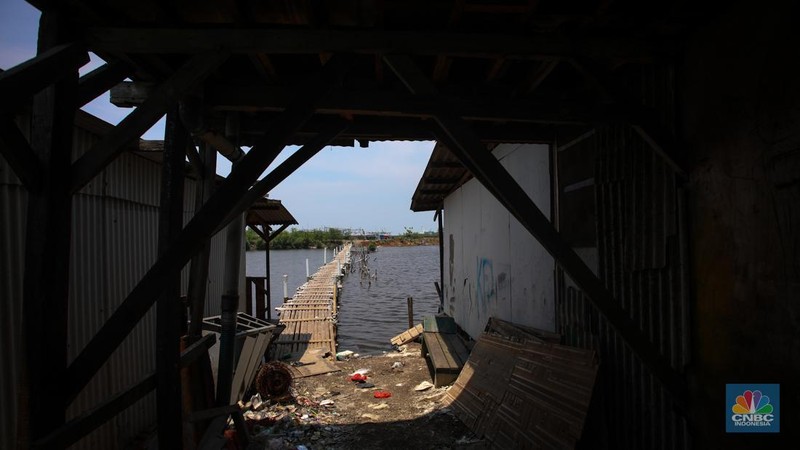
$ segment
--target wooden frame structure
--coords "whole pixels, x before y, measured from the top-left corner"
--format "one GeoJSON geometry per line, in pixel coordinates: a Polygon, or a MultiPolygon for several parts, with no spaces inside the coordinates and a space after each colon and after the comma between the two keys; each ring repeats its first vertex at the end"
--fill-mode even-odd
{"type": "Polygon", "coordinates": [[[155,302],[159,317],[158,371],[160,446],[177,449],[180,429],[177,369],[182,362],[177,345],[178,312],[174,285],[182,268],[191,260],[194,280],[202,278],[203,250],[212,235],[262,197],[326,145],[364,145],[377,140],[436,139],[448,145],[455,157],[452,168],[464,168],[481,182],[559,262],[677,404],[685,399],[685,379],[667,364],[616,303],[602,281],[590,271],[541,212],[486,149],[488,144],[511,142],[549,143],[574,139],[598,123],[631,125],[677,170],[683,158],[676,150],[672,120],[662,111],[631,101],[611,82],[616,74],[654,63],[671,64],[680,38],[690,28],[690,17],[661,15],[656,7],[634,7],[637,2],[585,2],[569,5],[554,1],[508,1],[493,3],[457,0],[425,2],[371,1],[341,2],[204,2],[198,7],[156,1],[103,3],[86,0],[29,0],[43,12],[37,57],[0,75],[0,96],[4,97],[0,126],[3,154],[30,192],[24,304],[26,361],[19,416],[23,422],[20,439],[24,446],[66,441],[64,411],[155,302]],[[70,196],[82,188],[166,113],[168,118],[165,153],[160,257],[76,359],[67,367],[64,340],[70,229],[70,196]],[[180,221],[180,175],[184,154],[209,177],[213,170],[214,149],[206,145],[198,152],[186,143],[192,130],[177,108],[200,104],[198,129],[224,133],[233,120],[237,145],[253,146],[222,184],[198,197],[203,206],[185,227],[180,221]],[[70,145],[73,110],[109,89],[118,105],[137,106],[106,138],[74,162],[62,148],[70,145]],[[9,115],[32,101],[36,136],[29,144],[18,132],[9,115]],[[90,50],[109,63],[79,79],[77,70],[90,50]],[[288,143],[303,147],[262,179],[261,174],[288,143]]]}

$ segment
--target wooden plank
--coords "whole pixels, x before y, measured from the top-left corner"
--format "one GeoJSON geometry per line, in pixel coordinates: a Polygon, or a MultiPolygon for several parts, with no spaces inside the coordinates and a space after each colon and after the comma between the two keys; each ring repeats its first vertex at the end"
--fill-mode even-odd
{"type": "MultiPolygon", "coordinates": [[[[180,274],[175,274],[167,283],[168,287],[157,299],[156,332],[157,409],[158,439],[160,448],[178,448],[182,442],[182,403],[180,374],[178,368],[180,353],[180,274]]],[[[167,114],[159,212],[159,250],[162,254],[167,249],[169,242],[179,234],[183,224],[183,215],[185,168],[185,149],[188,139],[188,135],[180,120],[178,108],[176,107],[167,114]]]]}
{"type": "Polygon", "coordinates": [[[3,100],[0,104],[0,113],[13,113],[25,101],[46,87],[66,78],[70,80],[78,68],[90,61],[85,48],[82,44],[73,42],[56,45],[40,53],[35,57],[31,59],[0,73],[0,96],[3,100]]]}
{"type": "MultiPolygon", "coordinates": [[[[440,138],[480,182],[542,245],[558,262],[614,328],[653,375],[678,399],[684,399],[686,390],[685,380],[661,357],[660,353],[613,297],[602,282],[563,239],[551,223],[493,155],[485,147],[462,120],[450,113],[444,112],[436,117],[440,131],[440,138]]],[[[385,57],[390,66],[412,91],[419,95],[435,94],[436,90],[409,58],[394,55],[385,57]]]]}
{"type": "Polygon", "coordinates": [[[119,155],[129,144],[137,139],[152,126],[174,105],[187,93],[196,87],[214,69],[227,60],[228,54],[222,51],[215,51],[194,56],[179,69],[166,81],[159,85],[147,101],[128,115],[115,128],[72,165],[72,193],[76,192],[90,181],[119,155]]]}
{"type": "Polygon", "coordinates": [[[234,53],[297,54],[341,53],[438,55],[460,57],[539,59],[562,58],[582,54],[600,58],[647,60],[670,55],[671,48],[642,39],[620,38],[597,36],[564,37],[553,34],[540,34],[534,39],[508,34],[474,33],[431,31],[366,30],[235,28],[120,28],[99,27],[85,29],[84,37],[91,50],[128,53],[196,53],[227,47],[234,53]]]}
{"type": "Polygon", "coordinates": [[[423,324],[421,323],[390,339],[390,343],[393,345],[403,345],[419,337],[423,330],[423,324]]]}
{"type": "MultiPolygon", "coordinates": [[[[67,374],[69,398],[73,400],[148,310],[162,290],[165,282],[178,272],[212,235],[223,219],[231,211],[231,199],[240,198],[283,148],[286,143],[312,114],[319,99],[329,90],[334,78],[339,73],[340,67],[333,65],[329,71],[308,81],[308,88],[291,109],[287,109],[277,120],[271,123],[270,131],[261,141],[259,149],[248,152],[243,161],[234,168],[229,176],[217,189],[205,205],[186,226],[178,237],[172,241],[168,250],[163,253],[71,364],[67,374]]],[[[275,174],[276,167],[265,187],[272,188],[291,173],[286,170],[275,174]]]]}
{"type": "MultiPolygon", "coordinates": [[[[68,334],[68,315],[72,198],[69,192],[69,168],[74,128],[74,98],[78,75],[76,65],[63,62],[64,68],[48,67],[59,75],[55,79],[42,75],[47,82],[58,80],[55,84],[45,88],[34,97],[31,121],[30,146],[41,165],[39,170],[41,189],[28,193],[23,285],[22,299],[16,299],[22,310],[22,361],[19,369],[18,442],[20,448],[27,447],[36,437],[45,436],[65,423],[67,406],[65,386],[68,334]]],[[[60,45],[64,40],[65,25],[61,16],[49,12],[43,14],[40,21],[38,54],[46,61],[51,61],[52,49],[58,54],[75,52],[60,45]]],[[[18,76],[34,76],[45,65],[37,56],[31,70],[20,70],[18,76]]],[[[20,85],[7,82],[15,78],[6,78],[5,89],[14,86],[22,91],[34,88],[22,81],[20,85]]],[[[6,100],[5,91],[0,98],[6,100]]]]}

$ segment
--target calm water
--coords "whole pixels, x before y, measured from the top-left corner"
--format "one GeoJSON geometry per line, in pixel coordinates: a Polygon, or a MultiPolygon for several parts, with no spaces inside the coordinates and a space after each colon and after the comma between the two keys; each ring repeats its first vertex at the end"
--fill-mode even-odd
{"type": "MultiPolygon", "coordinates": [[[[421,246],[417,247],[381,248],[376,252],[369,254],[368,267],[373,274],[377,273],[377,278],[360,278],[359,266],[354,253],[353,264],[354,272],[348,274],[344,281],[340,304],[338,331],[339,350],[351,350],[364,354],[375,354],[390,348],[390,338],[408,329],[407,297],[414,298],[414,315],[415,323],[421,322],[423,316],[436,314],[438,306],[438,299],[434,285],[439,279],[438,246],[421,246]]],[[[323,250],[272,250],[271,254],[271,267],[273,308],[281,303],[283,294],[282,277],[284,273],[289,274],[289,296],[293,294],[296,288],[305,282],[305,259],[309,258],[310,272],[314,273],[323,263],[323,250]]],[[[258,252],[247,252],[247,276],[265,276],[264,251],[258,252]]]]}

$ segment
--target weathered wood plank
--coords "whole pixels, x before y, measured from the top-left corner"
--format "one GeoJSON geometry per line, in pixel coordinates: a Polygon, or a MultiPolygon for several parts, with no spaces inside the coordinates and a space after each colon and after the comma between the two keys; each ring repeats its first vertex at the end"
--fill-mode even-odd
{"type": "MultiPolygon", "coordinates": [[[[156,347],[158,440],[160,448],[179,448],[182,442],[181,399],[181,387],[178,369],[180,350],[180,274],[175,274],[167,283],[168,287],[157,299],[156,347]]],[[[159,251],[163,253],[182,228],[185,169],[185,150],[188,140],[188,134],[182,124],[177,106],[167,114],[164,151],[162,166],[161,197],[159,211],[159,251]]]]}

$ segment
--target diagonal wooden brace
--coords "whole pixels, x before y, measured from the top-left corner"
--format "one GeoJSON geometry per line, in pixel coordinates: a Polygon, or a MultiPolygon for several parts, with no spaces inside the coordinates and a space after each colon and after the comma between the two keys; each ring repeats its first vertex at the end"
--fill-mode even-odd
{"type": "MultiPolygon", "coordinates": [[[[447,109],[447,105],[442,105],[442,111],[434,117],[440,128],[439,137],[481,183],[542,245],[558,262],[586,294],[596,308],[606,319],[643,363],[678,400],[684,397],[685,387],[682,377],[661,358],[658,350],[633,322],[601,281],[563,239],[547,218],[499,162],[480,141],[465,122],[447,109]]],[[[409,57],[386,55],[384,60],[413,93],[420,95],[435,95],[435,88],[409,57]]]]}

